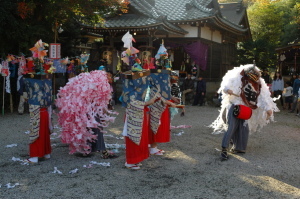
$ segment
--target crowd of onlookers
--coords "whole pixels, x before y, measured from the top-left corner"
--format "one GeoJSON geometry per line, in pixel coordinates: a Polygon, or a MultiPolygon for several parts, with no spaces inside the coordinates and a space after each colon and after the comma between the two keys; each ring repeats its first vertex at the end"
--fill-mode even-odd
{"type": "MultiPolygon", "coordinates": [[[[268,70],[262,70],[262,77],[270,89],[270,93],[272,97],[277,98],[279,101],[278,106],[279,104],[279,109],[283,110],[287,110],[291,113],[295,113],[300,117],[300,74],[294,74],[289,78],[283,78],[280,73],[276,72],[272,78],[268,73],[268,70]]],[[[202,106],[205,102],[206,88],[206,83],[201,75],[196,78],[191,74],[187,74],[185,78],[181,83],[182,100],[183,104],[189,104],[186,96],[189,95],[193,98],[189,100],[193,106],[198,105],[202,106]]],[[[213,97],[213,101],[218,107],[221,103],[222,98],[221,94],[216,92],[215,96],[213,97]]]]}
{"type": "Polygon", "coordinates": [[[270,88],[271,94],[273,97],[277,97],[277,99],[280,95],[279,101],[280,100],[281,109],[285,110],[289,110],[290,113],[296,113],[297,116],[299,116],[300,108],[300,74],[293,74],[290,78],[284,79],[279,72],[276,72],[273,78],[270,77],[267,70],[263,70],[262,77],[270,88]]]}

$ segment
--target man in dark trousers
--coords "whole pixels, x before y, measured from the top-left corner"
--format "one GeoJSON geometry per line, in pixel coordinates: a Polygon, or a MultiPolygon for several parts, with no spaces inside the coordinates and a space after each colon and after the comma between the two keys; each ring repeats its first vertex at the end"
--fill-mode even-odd
{"type": "Polygon", "coordinates": [[[182,100],[183,104],[186,104],[186,98],[185,98],[187,93],[193,92],[194,88],[194,80],[190,78],[193,76],[190,74],[188,74],[186,79],[185,79],[183,83],[183,87],[182,100]]]}
{"type": "Polygon", "coordinates": [[[197,81],[197,85],[196,88],[194,101],[193,106],[195,106],[199,104],[201,106],[203,105],[206,92],[206,82],[204,81],[202,76],[199,76],[197,81]]]}

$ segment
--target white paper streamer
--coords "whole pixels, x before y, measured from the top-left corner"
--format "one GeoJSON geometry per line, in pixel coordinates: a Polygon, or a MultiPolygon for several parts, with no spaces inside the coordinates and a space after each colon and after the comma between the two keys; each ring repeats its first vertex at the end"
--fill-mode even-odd
{"type": "Polygon", "coordinates": [[[15,187],[20,185],[20,183],[14,183],[16,184],[9,183],[5,185],[8,189],[15,188],[15,187]]]}
{"type": "Polygon", "coordinates": [[[70,174],[74,174],[77,173],[79,169],[76,168],[72,170],[68,173],[70,174]]]}
{"type": "Polygon", "coordinates": [[[99,163],[95,161],[90,161],[91,164],[103,166],[108,167],[110,167],[110,163],[109,162],[105,163],[107,162],[101,162],[99,163]]]}
{"type": "Polygon", "coordinates": [[[21,162],[21,165],[29,165],[29,162],[26,160],[21,160],[20,158],[12,157],[12,161],[19,162],[21,162]]]}
{"type": "Polygon", "coordinates": [[[179,136],[180,136],[185,133],[184,132],[184,131],[181,130],[179,133],[174,133],[174,135],[179,136]]]}
{"type": "Polygon", "coordinates": [[[84,168],[92,168],[94,166],[91,164],[87,165],[83,165],[84,168]]]}
{"type": "Polygon", "coordinates": [[[58,167],[54,167],[54,171],[51,173],[55,173],[54,174],[56,173],[61,174],[63,173],[56,168],[58,167]]]}
{"type": "Polygon", "coordinates": [[[121,148],[125,148],[125,145],[123,144],[119,144],[115,143],[117,144],[105,144],[106,148],[115,149],[121,148]]]}
{"type": "Polygon", "coordinates": [[[6,148],[11,148],[17,146],[17,144],[9,144],[11,145],[6,145],[6,148]]]}

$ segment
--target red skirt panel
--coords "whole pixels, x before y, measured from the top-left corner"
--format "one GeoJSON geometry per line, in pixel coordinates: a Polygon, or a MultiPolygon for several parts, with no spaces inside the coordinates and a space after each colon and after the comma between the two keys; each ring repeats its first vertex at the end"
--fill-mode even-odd
{"type": "Polygon", "coordinates": [[[129,164],[135,164],[140,162],[148,158],[149,157],[148,138],[149,123],[148,112],[149,109],[146,106],[144,109],[144,117],[140,145],[138,145],[136,144],[127,137],[125,137],[126,149],[126,162],[129,164]]]}
{"type": "Polygon", "coordinates": [[[40,120],[39,135],[38,139],[29,145],[30,157],[44,157],[44,155],[52,153],[51,152],[50,134],[49,125],[49,115],[47,109],[48,108],[41,108],[40,111],[40,120]]]}
{"type": "Polygon", "coordinates": [[[161,123],[156,134],[154,134],[151,129],[150,127],[149,130],[149,144],[151,144],[155,142],[162,143],[170,142],[170,116],[169,107],[167,106],[162,114],[161,119],[160,118],[161,123]]]}

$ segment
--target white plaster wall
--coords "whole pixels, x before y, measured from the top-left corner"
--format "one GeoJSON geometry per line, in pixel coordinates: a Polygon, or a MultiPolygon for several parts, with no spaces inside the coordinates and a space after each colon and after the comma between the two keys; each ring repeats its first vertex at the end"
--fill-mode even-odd
{"type": "MultiPolygon", "coordinates": [[[[196,27],[189,25],[177,25],[186,31],[189,32],[185,35],[183,36],[185,37],[198,37],[198,27],[196,27]]],[[[169,37],[183,37],[180,35],[170,34],[169,37]]]]}
{"type": "Polygon", "coordinates": [[[218,31],[214,31],[213,34],[213,41],[218,43],[222,43],[222,34],[218,31]]]}
{"type": "Polygon", "coordinates": [[[179,25],[179,27],[180,27],[188,32],[189,33],[183,36],[185,37],[198,37],[198,27],[189,25],[179,25]]]}
{"type": "Polygon", "coordinates": [[[205,27],[201,27],[201,38],[208,39],[206,40],[211,40],[211,31],[208,27],[204,26],[205,27]]]}

